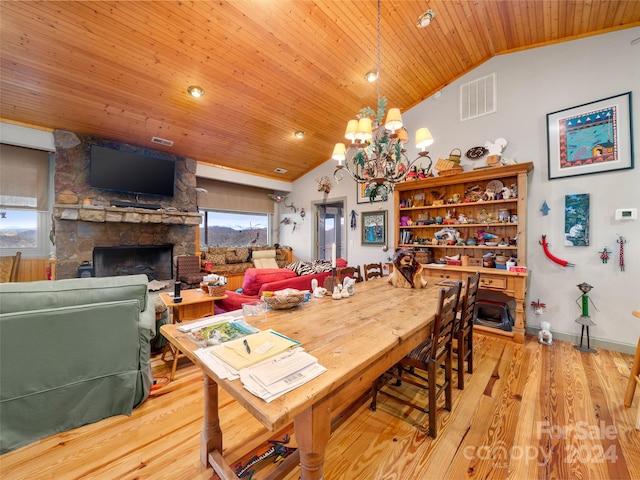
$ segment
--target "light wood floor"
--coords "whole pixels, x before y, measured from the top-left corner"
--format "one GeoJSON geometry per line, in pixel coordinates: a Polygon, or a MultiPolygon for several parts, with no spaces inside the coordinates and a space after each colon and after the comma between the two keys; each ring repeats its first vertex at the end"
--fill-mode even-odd
{"type": "MultiPolygon", "coordinates": [[[[601,350],[596,354],[583,354],[564,341],[547,348],[528,336],[525,345],[477,334],[475,372],[468,379],[464,392],[454,389],[453,412],[439,411],[439,437],[433,441],[425,432],[426,416],[381,397],[377,412],[370,412],[367,402],[354,406],[352,415],[338,425],[328,446],[325,474],[326,480],[383,479],[460,479],[464,478],[501,479],[640,479],[640,432],[634,429],[634,420],[640,401],[640,392],[636,393],[631,409],[624,408],[623,399],[633,356],[601,350]]],[[[205,469],[198,461],[203,402],[200,370],[187,362],[180,365],[176,380],[161,394],[149,399],[129,417],[119,416],[50,437],[0,457],[0,478],[5,479],[218,479],[211,469],[205,469]]],[[[283,438],[285,432],[269,433],[223,392],[221,396],[221,415],[226,455],[232,466],[239,459],[238,452],[263,450],[263,440],[283,438]]],[[[167,367],[157,357],[153,363],[156,375],[166,374],[167,367]]],[[[299,476],[297,468],[286,479],[293,480],[299,476]]]]}

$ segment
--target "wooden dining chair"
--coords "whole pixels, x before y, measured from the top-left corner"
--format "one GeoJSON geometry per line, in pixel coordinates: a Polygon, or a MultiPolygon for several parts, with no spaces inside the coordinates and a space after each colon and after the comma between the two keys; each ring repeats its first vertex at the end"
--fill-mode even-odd
{"type": "Polygon", "coordinates": [[[361,270],[359,265],[354,267],[346,267],[339,269],[337,273],[339,282],[342,283],[345,277],[350,277],[355,279],[357,284],[364,281],[361,270]]]}
{"type": "Polygon", "coordinates": [[[6,256],[0,257],[0,283],[11,282],[16,282],[18,277],[18,271],[21,258],[21,252],[17,251],[14,256],[6,256]]]}
{"type": "Polygon", "coordinates": [[[474,314],[480,280],[480,273],[466,276],[466,285],[464,294],[457,317],[457,322],[454,334],[454,338],[453,353],[457,360],[457,367],[455,368],[458,377],[457,388],[463,391],[464,387],[464,363],[467,362],[467,373],[473,374],[473,336],[474,314]]]}
{"type": "Polygon", "coordinates": [[[382,263],[372,263],[370,264],[364,264],[363,268],[364,270],[364,279],[367,281],[374,278],[383,277],[383,270],[382,263]]]}
{"type": "Polygon", "coordinates": [[[429,436],[435,439],[437,435],[437,401],[444,392],[445,398],[445,410],[450,411],[452,404],[452,343],[458,305],[462,283],[458,281],[455,285],[440,289],[437,309],[432,332],[428,339],[413,350],[404,358],[375,381],[372,388],[371,410],[375,411],[377,406],[377,395],[381,394],[396,401],[428,414],[429,422],[429,436]],[[391,386],[386,385],[392,379],[396,379],[395,386],[400,386],[403,381],[424,390],[428,390],[428,406],[421,405],[411,397],[403,396],[391,386]],[[444,364],[444,380],[440,383],[436,382],[441,364],[444,364]]]}

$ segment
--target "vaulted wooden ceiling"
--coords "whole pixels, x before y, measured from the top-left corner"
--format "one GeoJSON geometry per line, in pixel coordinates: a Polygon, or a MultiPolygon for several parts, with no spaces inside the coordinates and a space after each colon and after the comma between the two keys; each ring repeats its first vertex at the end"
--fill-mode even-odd
{"type": "MultiPolygon", "coordinates": [[[[259,0],[205,1],[0,1],[1,40],[0,116],[3,120],[115,139],[196,158],[200,162],[292,181],[330,158],[333,145],[342,139],[346,123],[364,106],[376,107],[377,85],[364,82],[364,73],[377,68],[377,0],[259,0]],[[200,85],[207,93],[198,100],[186,94],[188,85],[200,85]],[[155,136],[175,141],[171,148],[154,145],[150,140],[155,136]],[[307,132],[303,140],[293,137],[296,130],[307,132]],[[274,173],[275,167],[287,170],[283,175],[274,173]]],[[[390,105],[408,109],[495,55],[640,25],[640,0],[381,0],[382,58],[381,90],[390,105]],[[437,13],[429,28],[416,29],[416,17],[431,7],[437,13]]]]}

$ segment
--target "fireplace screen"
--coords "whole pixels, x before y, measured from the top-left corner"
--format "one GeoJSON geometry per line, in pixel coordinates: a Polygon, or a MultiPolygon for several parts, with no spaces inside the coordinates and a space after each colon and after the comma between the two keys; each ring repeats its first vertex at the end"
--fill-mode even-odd
{"type": "Polygon", "coordinates": [[[146,274],[149,280],[169,280],[173,278],[173,245],[133,246],[101,247],[94,247],[93,256],[94,273],[96,277],[118,276],[140,274],[146,274]]]}

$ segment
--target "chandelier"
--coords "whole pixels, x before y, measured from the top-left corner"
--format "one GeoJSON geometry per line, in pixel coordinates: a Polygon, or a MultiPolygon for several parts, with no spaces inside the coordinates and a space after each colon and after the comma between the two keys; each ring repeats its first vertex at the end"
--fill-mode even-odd
{"type": "Polygon", "coordinates": [[[415,137],[416,147],[421,150],[413,161],[408,159],[404,145],[409,142],[408,132],[404,126],[399,108],[390,108],[383,124],[387,100],[380,95],[381,51],[381,0],[378,0],[377,37],[377,95],[378,99],[377,112],[369,107],[363,108],[357,115],[357,119],[349,120],[344,137],[351,142],[347,146],[343,143],[336,143],[331,157],[338,162],[333,175],[338,182],[344,178],[343,173],[346,172],[354,181],[365,186],[366,194],[372,202],[379,196],[385,201],[393,190],[395,185],[405,179],[418,159],[428,159],[429,163],[423,173],[428,174],[433,164],[426,149],[434,141],[427,127],[417,129],[415,137]]]}

